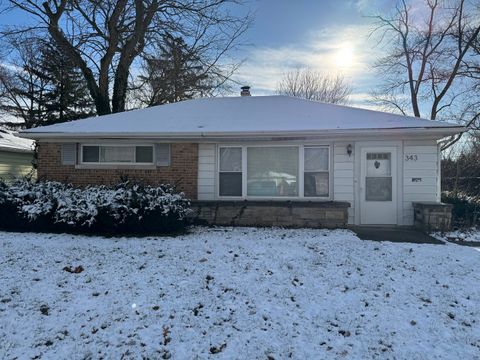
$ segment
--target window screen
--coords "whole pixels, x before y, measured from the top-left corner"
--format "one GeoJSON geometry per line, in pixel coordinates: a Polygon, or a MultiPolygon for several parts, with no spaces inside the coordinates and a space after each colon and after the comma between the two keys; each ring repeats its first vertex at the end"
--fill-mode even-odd
{"type": "Polygon", "coordinates": [[[220,148],[219,157],[220,155],[219,164],[219,196],[242,196],[242,148],[238,147],[226,147],[220,148]]]}
{"type": "Polygon", "coordinates": [[[298,196],[298,162],[299,158],[298,147],[247,147],[247,195],[252,196],[298,196]]]}

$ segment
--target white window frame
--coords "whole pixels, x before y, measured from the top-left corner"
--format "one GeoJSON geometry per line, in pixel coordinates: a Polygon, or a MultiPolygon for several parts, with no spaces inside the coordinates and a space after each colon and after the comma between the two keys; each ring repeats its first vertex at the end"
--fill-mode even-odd
{"type": "Polygon", "coordinates": [[[294,200],[317,201],[331,201],[333,197],[333,159],[332,154],[333,144],[324,142],[316,144],[314,143],[304,144],[293,143],[271,144],[234,144],[236,143],[218,145],[216,151],[216,185],[215,190],[216,198],[220,200],[268,200],[283,201],[294,200]],[[297,147],[299,159],[297,179],[298,183],[298,196],[255,196],[247,195],[247,147],[297,147]],[[304,196],[304,148],[319,147],[328,148],[328,163],[329,185],[329,195],[326,197],[304,196]],[[230,148],[242,148],[242,196],[220,196],[220,148],[230,148]]]}
{"type": "Polygon", "coordinates": [[[155,145],[150,143],[146,144],[139,143],[131,144],[101,143],[103,144],[93,143],[82,143],[80,147],[80,164],[88,166],[108,166],[112,165],[117,166],[154,166],[156,163],[155,145]],[[84,154],[83,149],[86,146],[91,146],[89,147],[97,146],[100,153],[100,147],[133,147],[134,149],[133,158],[136,159],[136,146],[147,147],[152,147],[152,162],[101,162],[99,153],[99,162],[86,162],[82,159],[84,154]]]}
{"type": "Polygon", "coordinates": [[[246,179],[244,175],[245,161],[246,153],[243,146],[239,145],[222,145],[217,147],[217,159],[218,159],[216,175],[216,180],[218,185],[217,188],[218,197],[225,199],[237,199],[242,198],[244,193],[245,187],[244,188],[246,179]],[[220,196],[220,173],[242,173],[242,196],[220,196]],[[241,170],[236,172],[234,171],[220,171],[220,158],[221,150],[226,148],[237,148],[241,149],[241,156],[242,166],[241,170]]]}
{"type": "Polygon", "coordinates": [[[331,192],[332,188],[331,183],[332,179],[331,174],[331,153],[329,145],[303,145],[302,148],[302,153],[303,161],[302,165],[303,171],[302,192],[303,196],[307,199],[331,199],[331,192]],[[304,184],[305,178],[304,180],[305,173],[328,173],[328,196],[305,196],[304,191],[304,184]],[[305,150],[310,148],[323,148],[328,150],[328,169],[319,171],[305,171],[305,160],[304,158],[305,154],[305,150]]]}

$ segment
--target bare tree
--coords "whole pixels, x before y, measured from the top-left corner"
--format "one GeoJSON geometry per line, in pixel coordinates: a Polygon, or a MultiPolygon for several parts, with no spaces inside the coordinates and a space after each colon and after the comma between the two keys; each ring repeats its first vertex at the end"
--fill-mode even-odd
{"type": "MultiPolygon", "coordinates": [[[[468,72],[468,64],[475,56],[473,48],[478,41],[480,32],[479,7],[464,0],[454,0],[450,1],[434,0],[411,1],[401,0],[395,8],[391,16],[374,15],[377,25],[373,33],[379,35],[379,43],[386,47],[388,54],[377,61],[375,66],[383,80],[383,86],[374,93],[374,101],[404,114],[412,114],[417,117],[424,117],[434,120],[439,118],[456,120],[470,126],[478,119],[478,93],[474,92],[474,82],[468,72]]],[[[445,145],[450,146],[461,138],[457,136],[445,145]]]]}
{"type": "Polygon", "coordinates": [[[307,68],[305,69],[298,69],[285,73],[277,86],[277,93],[283,95],[298,97],[310,100],[322,101],[327,103],[342,104],[348,103],[352,88],[342,75],[326,75],[316,71],[307,68]]]}
{"type": "MultiPolygon", "coordinates": [[[[44,31],[47,35],[52,37],[59,47],[81,71],[87,83],[90,94],[95,103],[97,113],[101,115],[125,110],[128,87],[132,64],[143,54],[153,41],[167,31],[184,36],[191,42],[208,46],[216,62],[236,45],[239,38],[249,26],[250,16],[240,17],[232,15],[228,10],[228,6],[241,3],[242,0],[50,0],[9,0],[10,7],[20,9],[34,16],[40,22],[33,27],[37,31],[44,31]]],[[[4,29],[4,34],[17,34],[27,29],[23,28],[4,29]]]]}

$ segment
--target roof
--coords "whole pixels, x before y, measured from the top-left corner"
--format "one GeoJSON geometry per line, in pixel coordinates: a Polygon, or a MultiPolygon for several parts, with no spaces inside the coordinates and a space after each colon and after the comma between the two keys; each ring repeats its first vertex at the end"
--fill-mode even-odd
{"type": "Polygon", "coordinates": [[[28,139],[21,138],[14,135],[11,131],[0,129],[0,151],[20,152],[29,153],[33,153],[33,141],[28,139]]]}
{"type": "Polygon", "coordinates": [[[285,96],[262,96],[250,97],[239,97],[207,98],[186,101],[80,120],[22,131],[20,136],[32,138],[69,137],[97,137],[101,136],[124,137],[136,136],[151,137],[200,137],[204,138],[226,136],[256,136],[263,135],[276,136],[349,133],[367,133],[387,131],[392,133],[408,130],[423,130],[445,136],[464,131],[463,127],[452,123],[422,119],[357,108],[324,103],[285,96]]]}

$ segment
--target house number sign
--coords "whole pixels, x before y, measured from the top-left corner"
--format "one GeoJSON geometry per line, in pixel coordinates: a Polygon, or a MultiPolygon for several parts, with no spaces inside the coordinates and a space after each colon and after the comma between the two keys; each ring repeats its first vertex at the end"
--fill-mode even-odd
{"type": "Polygon", "coordinates": [[[405,161],[418,161],[418,155],[416,154],[406,154],[405,157],[405,161]]]}

